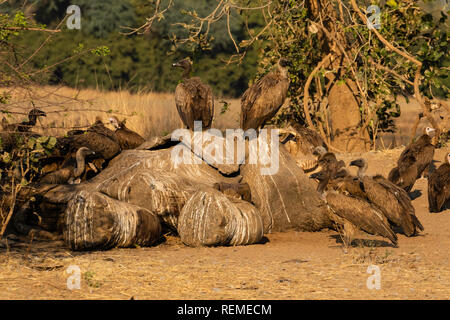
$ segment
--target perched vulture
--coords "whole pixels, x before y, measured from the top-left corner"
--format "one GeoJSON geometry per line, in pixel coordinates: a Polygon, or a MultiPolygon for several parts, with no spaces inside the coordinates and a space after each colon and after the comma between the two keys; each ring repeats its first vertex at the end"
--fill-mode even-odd
{"type": "Polygon", "coordinates": [[[191,59],[187,58],[172,64],[172,67],[178,67],[183,69],[183,79],[177,86],[175,92],[175,101],[177,109],[184,126],[194,131],[194,121],[201,121],[203,130],[208,129],[211,127],[214,114],[214,99],[212,89],[207,85],[203,83],[199,77],[189,77],[192,67],[191,59]]]}
{"type": "Polygon", "coordinates": [[[450,201],[450,153],[447,153],[445,157],[444,163],[435,171],[431,174],[428,180],[428,194],[429,212],[439,212],[445,209],[448,205],[450,201]]]}
{"type": "Polygon", "coordinates": [[[414,142],[409,145],[401,154],[397,162],[397,167],[393,168],[389,174],[388,180],[403,188],[405,191],[410,192],[416,180],[421,177],[424,170],[429,167],[433,159],[435,148],[431,142],[436,130],[430,127],[426,127],[422,136],[414,142]]]}
{"type": "Polygon", "coordinates": [[[350,246],[352,242],[355,232],[359,229],[369,234],[382,236],[388,239],[397,247],[397,237],[391,229],[388,221],[381,211],[377,207],[370,203],[361,199],[333,191],[326,191],[325,189],[328,183],[330,176],[325,172],[321,171],[310,176],[312,178],[319,180],[318,191],[322,196],[328,206],[330,219],[342,228],[344,235],[343,241],[346,246],[350,246]]]}
{"type": "Polygon", "coordinates": [[[274,117],[283,104],[286,98],[289,86],[289,76],[287,68],[288,62],[286,59],[282,58],[278,62],[277,67],[259,80],[245,91],[241,99],[241,106],[240,127],[245,131],[251,128],[257,130],[263,128],[264,124],[273,117],[274,117]]]}
{"type": "Polygon", "coordinates": [[[87,156],[95,154],[95,152],[85,147],[80,147],[76,153],[76,158],[74,162],[72,158],[64,164],[61,169],[47,174],[40,179],[38,183],[45,184],[71,184],[80,182],[81,176],[84,172],[86,168],[86,158],[87,156]]]}
{"type": "Polygon", "coordinates": [[[419,230],[423,231],[424,229],[421,223],[415,215],[415,210],[406,191],[391,182],[380,175],[377,175],[373,177],[366,176],[367,162],[363,159],[358,159],[351,162],[349,166],[354,166],[358,167],[358,176],[367,199],[381,210],[388,220],[395,225],[401,227],[405,235],[409,237],[416,234],[419,230]]]}
{"type": "Polygon", "coordinates": [[[145,141],[143,137],[142,137],[137,133],[127,128],[125,124],[125,120],[121,121],[116,117],[112,116],[109,120],[110,122],[116,129],[114,133],[117,140],[122,150],[135,149],[145,141]]]}

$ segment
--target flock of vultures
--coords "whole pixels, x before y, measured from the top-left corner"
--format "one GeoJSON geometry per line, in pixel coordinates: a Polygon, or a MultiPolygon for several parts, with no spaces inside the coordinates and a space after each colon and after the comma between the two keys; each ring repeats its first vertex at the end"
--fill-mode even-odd
{"type": "MultiPolygon", "coordinates": [[[[358,230],[388,239],[393,245],[397,245],[397,231],[412,237],[425,229],[416,216],[409,194],[416,180],[424,174],[428,174],[428,200],[430,212],[439,212],[447,208],[450,197],[450,153],[446,154],[444,163],[432,173],[429,169],[436,149],[431,141],[436,131],[428,126],[421,136],[401,153],[396,166],[387,177],[366,175],[367,163],[364,159],[356,159],[349,164],[358,168],[358,176],[351,176],[343,161],[338,161],[334,153],[330,152],[321,137],[313,131],[298,125],[291,127],[298,144],[308,146],[302,151],[315,157],[315,171],[308,177],[312,170],[291,167],[295,161],[281,153],[280,173],[272,177],[260,176],[249,166],[238,169],[235,175],[221,175],[220,169],[202,165],[195,169],[175,169],[161,144],[153,143],[153,147],[142,147],[148,142],[137,133],[127,128],[125,122],[112,115],[109,120],[115,131],[107,128],[99,117],[87,130],[72,130],[62,137],[58,137],[53,153],[42,161],[42,174],[17,198],[21,201],[11,222],[15,230],[26,235],[39,230],[41,235],[50,234],[58,228],[46,226],[46,218],[51,220],[49,212],[57,212],[58,225],[62,224],[64,240],[73,250],[154,244],[165,226],[175,230],[187,245],[235,245],[259,242],[263,234],[275,230],[283,230],[287,224],[298,230],[317,230],[323,227],[331,227],[342,233],[344,243],[349,246],[358,230]],[[34,224],[28,220],[36,214],[42,216],[34,224]]],[[[289,86],[288,61],[281,58],[275,68],[246,90],[241,99],[240,127],[244,130],[252,129],[259,130],[273,117],[284,103],[289,86]]],[[[175,95],[176,106],[184,127],[193,131],[195,121],[201,121],[203,130],[211,128],[214,112],[214,100],[212,90],[197,77],[190,77],[192,65],[190,59],[184,59],[172,65],[184,69],[183,79],[176,88],[175,95]]],[[[31,131],[39,117],[47,116],[43,111],[35,108],[29,112],[28,121],[13,123],[2,120],[1,144],[3,151],[14,152],[18,135],[39,136],[31,131]]],[[[20,175],[19,171],[9,172],[10,177],[20,175]]]]}

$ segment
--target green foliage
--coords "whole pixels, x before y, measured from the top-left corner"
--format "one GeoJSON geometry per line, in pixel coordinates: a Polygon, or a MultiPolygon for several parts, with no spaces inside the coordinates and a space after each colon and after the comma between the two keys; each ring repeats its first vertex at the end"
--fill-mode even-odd
{"type": "MultiPolygon", "coordinates": [[[[93,1],[82,0],[77,2],[81,9],[81,30],[68,30],[64,27],[61,33],[54,34],[48,44],[42,48],[29,63],[31,69],[38,70],[55,64],[63,58],[73,56],[74,58],[48,70],[47,74],[40,74],[39,83],[60,84],[82,88],[145,90],[169,92],[174,90],[181,76],[181,71],[171,68],[172,62],[189,55],[194,62],[193,75],[199,76],[212,86],[215,95],[236,97],[241,95],[246,88],[249,81],[256,71],[257,48],[249,50],[245,64],[237,65],[224,63],[233,51],[234,47],[223,22],[211,28],[214,33],[214,45],[206,51],[202,51],[198,46],[175,46],[172,36],[179,38],[187,35],[186,31],[175,23],[180,22],[187,23],[191,18],[181,12],[195,12],[200,15],[206,15],[216,0],[179,2],[175,0],[175,5],[155,26],[150,34],[127,36],[120,33],[129,31],[124,27],[134,27],[144,23],[146,18],[153,14],[155,1],[147,0],[93,1]]],[[[54,27],[65,15],[65,10],[71,3],[67,1],[57,0],[45,0],[36,2],[34,12],[36,21],[54,27]]],[[[13,42],[23,53],[23,57],[29,56],[47,38],[48,34],[24,33],[13,42]]],[[[245,36],[243,19],[235,13],[232,19],[232,33],[238,42],[245,36]]],[[[160,6],[165,6],[168,2],[164,0],[160,6]]]]}
{"type": "MultiPolygon", "coordinates": [[[[353,63],[350,65],[344,56],[341,68],[332,71],[337,77],[337,83],[345,82],[349,79],[359,83],[365,94],[358,93],[357,97],[361,105],[362,120],[375,113],[377,125],[371,127],[383,131],[392,131],[394,127],[393,118],[400,116],[399,107],[394,101],[397,94],[409,95],[413,94],[413,86],[386,70],[392,70],[413,82],[416,65],[387,48],[364,23],[353,23],[344,13],[344,20],[340,17],[337,2],[333,2],[334,8],[332,13],[322,11],[322,22],[317,18],[317,23],[323,23],[330,32],[337,32],[346,54],[353,63]],[[364,95],[371,102],[364,106],[364,95]],[[384,70],[375,66],[374,62],[384,67],[384,70]]],[[[414,5],[414,1],[367,1],[367,5],[376,4],[381,8],[381,28],[379,32],[390,42],[415,57],[423,63],[420,91],[429,98],[438,97],[448,98],[450,83],[448,68],[450,63],[448,37],[449,39],[448,16],[443,12],[433,15],[420,6],[414,5]]],[[[307,7],[296,1],[284,1],[280,0],[275,2],[273,9],[273,22],[266,39],[266,46],[259,62],[260,70],[258,77],[266,73],[281,55],[292,61],[290,69],[291,81],[289,92],[292,104],[274,121],[281,123],[293,119],[301,123],[306,122],[302,104],[303,90],[307,78],[315,67],[329,51],[334,40],[327,38],[325,34],[312,28],[312,13],[307,7]]],[[[314,107],[320,101],[318,84],[314,80],[309,88],[314,107]]],[[[318,74],[320,86],[325,89],[328,82],[323,70],[318,74]]],[[[324,121],[321,114],[313,111],[311,115],[313,122],[324,121]]],[[[351,9],[350,1],[343,1],[346,7],[351,9]]],[[[358,1],[359,6],[365,11],[364,4],[358,1]]],[[[369,134],[375,133],[369,128],[369,134]]]]}

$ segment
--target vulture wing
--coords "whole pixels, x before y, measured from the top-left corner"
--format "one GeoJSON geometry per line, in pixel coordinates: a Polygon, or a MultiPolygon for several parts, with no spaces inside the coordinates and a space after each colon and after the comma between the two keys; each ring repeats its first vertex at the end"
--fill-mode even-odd
{"type": "Polygon", "coordinates": [[[282,105],[286,97],[289,86],[289,79],[283,77],[276,71],[272,71],[262,78],[256,83],[245,91],[241,99],[241,111],[240,124],[242,129],[246,130],[250,128],[256,129],[263,125],[266,121],[271,119],[277,112],[282,105]]]}
{"type": "Polygon", "coordinates": [[[362,230],[373,235],[379,235],[389,239],[393,244],[397,245],[397,237],[393,231],[392,231],[386,218],[379,210],[379,209],[363,200],[348,196],[336,193],[329,193],[326,198],[328,204],[331,210],[338,216],[348,221],[362,230]]]}
{"type": "Polygon", "coordinates": [[[192,77],[194,78],[187,79],[178,85],[175,91],[175,100],[178,112],[185,126],[191,129],[194,129],[194,120],[202,121],[203,129],[210,128],[214,114],[214,100],[211,87],[202,83],[201,79],[197,77],[192,77]]]}
{"type": "MultiPolygon", "coordinates": [[[[378,182],[369,177],[365,177],[362,181],[364,185],[368,199],[382,211],[389,221],[402,228],[404,232],[408,237],[415,233],[415,226],[411,215],[414,214],[414,209],[411,205],[407,205],[405,199],[401,199],[405,195],[390,184],[385,182],[378,182]],[[406,203],[406,207],[402,206],[406,203]]],[[[401,190],[406,193],[404,190],[399,188],[401,190]]],[[[406,197],[410,198],[406,194],[406,197]]]]}
{"type": "Polygon", "coordinates": [[[450,164],[443,164],[434,172],[430,176],[428,182],[428,190],[429,212],[440,212],[443,208],[445,204],[450,198],[450,164]]]}

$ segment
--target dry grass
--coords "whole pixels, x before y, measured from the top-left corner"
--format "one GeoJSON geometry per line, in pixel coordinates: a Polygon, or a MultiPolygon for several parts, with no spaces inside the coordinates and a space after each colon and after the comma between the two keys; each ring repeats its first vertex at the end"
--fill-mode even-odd
{"type": "MultiPolygon", "coordinates": [[[[175,105],[173,93],[137,93],[133,94],[127,91],[105,92],[88,89],[78,90],[65,87],[54,87],[46,86],[27,90],[19,89],[11,90],[12,102],[5,108],[11,112],[17,112],[12,114],[8,121],[12,122],[24,120],[26,112],[32,108],[31,100],[39,108],[45,111],[49,115],[42,120],[36,131],[49,135],[64,135],[67,130],[73,128],[86,127],[93,123],[98,115],[106,124],[110,115],[115,115],[121,118],[127,118],[127,126],[140,134],[145,138],[157,135],[164,135],[182,126],[175,105]]],[[[239,118],[239,100],[233,99],[227,99],[229,110],[221,115],[222,103],[216,100],[214,127],[221,129],[237,127],[239,118]]]]}
{"type": "MultiPolygon", "coordinates": [[[[45,86],[25,89],[16,88],[10,92],[12,96],[12,102],[6,106],[6,110],[20,113],[11,115],[10,122],[21,121],[32,107],[31,100],[39,108],[47,112],[48,117],[42,120],[39,132],[48,135],[64,135],[68,129],[88,126],[94,122],[96,117],[100,116],[104,122],[108,122],[109,116],[114,114],[120,118],[127,118],[128,127],[147,138],[157,135],[166,135],[182,125],[176,109],[173,93],[154,93],[142,92],[133,94],[125,90],[104,92],[91,89],[78,90],[66,87],[59,87],[45,86]]],[[[421,109],[418,103],[412,99],[407,103],[405,99],[400,97],[399,102],[401,106],[402,114],[396,121],[397,129],[395,133],[379,134],[377,148],[385,150],[408,144],[413,123],[421,109]]],[[[239,127],[240,99],[225,99],[228,104],[228,110],[222,113],[223,105],[222,99],[215,99],[215,114],[213,127],[223,130],[227,128],[235,128],[239,127]]],[[[417,130],[417,134],[428,124],[426,120],[422,120],[417,130]]]]}

